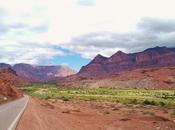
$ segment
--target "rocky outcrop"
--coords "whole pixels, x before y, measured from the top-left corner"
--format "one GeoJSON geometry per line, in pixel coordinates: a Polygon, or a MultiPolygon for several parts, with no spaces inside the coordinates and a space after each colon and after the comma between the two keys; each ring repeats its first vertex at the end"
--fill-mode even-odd
{"type": "Polygon", "coordinates": [[[97,88],[101,87],[114,88],[128,88],[147,89],[174,89],[175,87],[175,67],[163,67],[158,68],[155,68],[139,69],[128,71],[122,72],[118,72],[118,74],[110,75],[105,76],[96,78],[91,78],[83,77],[79,75],[70,76],[65,78],[57,79],[55,81],[59,86],[72,87],[80,87],[97,88]]]}
{"type": "Polygon", "coordinates": [[[154,47],[156,48],[151,48],[146,50],[142,52],[127,54],[121,51],[119,51],[110,57],[109,58],[101,56],[101,55],[96,56],[88,65],[82,67],[78,74],[80,76],[91,78],[104,76],[105,75],[115,74],[119,72],[131,70],[148,68],[161,67],[168,67],[175,66],[175,48],[159,47],[154,47]]]}
{"type": "Polygon", "coordinates": [[[16,72],[9,68],[0,68],[0,97],[11,98],[17,98],[22,97],[22,94],[17,90],[16,85],[16,80],[14,79],[17,79],[17,75],[16,72]]]}

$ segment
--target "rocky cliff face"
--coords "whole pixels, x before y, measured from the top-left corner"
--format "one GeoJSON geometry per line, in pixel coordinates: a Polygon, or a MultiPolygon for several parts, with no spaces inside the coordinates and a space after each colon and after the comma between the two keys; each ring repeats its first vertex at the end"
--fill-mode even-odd
{"type": "Polygon", "coordinates": [[[103,76],[109,74],[115,74],[122,71],[126,71],[130,70],[147,68],[162,67],[168,67],[175,66],[175,48],[157,47],[153,48],[151,48],[146,50],[142,52],[127,54],[123,52],[119,51],[115,54],[108,58],[100,55],[96,56],[87,66],[82,67],[78,74],[79,76],[90,77],[94,77],[103,76]]]}
{"type": "Polygon", "coordinates": [[[16,87],[16,83],[15,78],[16,80],[17,76],[16,72],[9,68],[0,68],[0,100],[2,97],[9,98],[17,98],[22,97],[22,94],[18,91],[16,87]]]}
{"type": "Polygon", "coordinates": [[[14,69],[12,70],[16,71],[17,75],[22,78],[30,82],[46,82],[50,79],[56,77],[64,77],[70,75],[75,74],[75,71],[65,66],[59,66],[61,65],[53,66],[39,66],[27,64],[20,63],[22,64],[16,64],[13,66],[7,64],[1,63],[0,66],[9,68],[14,69]]]}
{"type": "Polygon", "coordinates": [[[97,88],[101,87],[116,88],[128,88],[147,89],[174,89],[175,87],[175,67],[163,67],[161,68],[154,68],[140,69],[129,71],[122,72],[118,72],[118,74],[108,75],[103,77],[91,78],[82,77],[77,75],[71,76],[64,78],[60,79],[56,79],[55,82],[56,83],[59,85],[67,87],[82,87],[97,88]]]}

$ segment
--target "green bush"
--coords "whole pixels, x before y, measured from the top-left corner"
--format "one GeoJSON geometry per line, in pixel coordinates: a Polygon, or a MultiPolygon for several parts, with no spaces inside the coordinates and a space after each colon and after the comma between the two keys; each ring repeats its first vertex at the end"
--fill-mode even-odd
{"type": "Polygon", "coordinates": [[[146,100],[143,101],[143,105],[156,105],[155,101],[150,101],[146,99],[146,100]]]}
{"type": "Polygon", "coordinates": [[[69,97],[62,96],[61,99],[64,101],[69,101],[70,100],[69,97]]]}
{"type": "Polygon", "coordinates": [[[137,99],[133,99],[129,102],[132,104],[137,104],[138,103],[137,99]]]}
{"type": "Polygon", "coordinates": [[[157,105],[165,107],[174,107],[175,105],[175,90],[154,90],[134,89],[126,89],[104,88],[106,87],[100,88],[75,88],[58,86],[50,84],[33,84],[35,85],[26,86],[18,88],[25,93],[25,94],[43,99],[61,99],[65,101],[74,100],[94,101],[105,101],[109,102],[122,103],[127,105],[130,104],[154,105],[157,105]]]}
{"type": "Polygon", "coordinates": [[[165,106],[165,103],[161,101],[159,104],[161,105],[159,106],[165,106]]]}

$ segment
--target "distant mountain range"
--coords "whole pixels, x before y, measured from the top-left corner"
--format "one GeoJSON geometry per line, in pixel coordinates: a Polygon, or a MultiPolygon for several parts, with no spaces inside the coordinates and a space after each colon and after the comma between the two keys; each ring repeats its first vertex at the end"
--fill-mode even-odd
{"type": "Polygon", "coordinates": [[[142,52],[127,54],[121,51],[119,51],[110,57],[105,57],[101,55],[97,55],[88,65],[82,67],[78,74],[76,75],[87,77],[95,77],[108,75],[113,74],[115,74],[122,71],[127,71],[137,69],[149,68],[162,67],[166,67],[175,66],[175,48],[159,47],[154,47],[156,48],[151,48],[146,50],[142,52]]]}
{"type": "Polygon", "coordinates": [[[175,88],[175,48],[160,47],[151,48],[146,50],[142,52],[127,54],[121,51],[119,51],[110,57],[105,57],[101,55],[97,55],[88,65],[82,67],[80,71],[77,74],[63,78],[56,78],[51,81],[59,85],[71,87],[101,87],[124,88],[143,88],[160,89],[175,88]]]}
{"type": "Polygon", "coordinates": [[[47,66],[41,66],[26,64],[22,63],[13,65],[13,66],[8,64],[2,63],[0,63],[0,67],[2,68],[6,67],[4,68],[10,68],[15,71],[16,71],[17,75],[26,80],[30,82],[46,82],[50,79],[56,77],[63,77],[77,73],[75,71],[65,66],[57,65],[53,66],[55,65],[47,66]]]}
{"type": "Polygon", "coordinates": [[[55,83],[59,85],[74,87],[118,87],[123,88],[127,87],[146,88],[175,88],[175,48],[159,47],[149,48],[142,52],[128,54],[121,51],[119,51],[110,57],[105,57],[101,55],[97,55],[88,65],[82,67],[80,71],[77,73],[73,70],[67,67],[58,65],[59,66],[39,66],[27,64],[17,64],[12,66],[8,64],[2,63],[0,65],[2,67],[10,68],[16,72],[17,76],[15,80],[19,82],[18,84],[23,83],[22,81],[31,83],[36,82],[48,82],[55,83]]]}

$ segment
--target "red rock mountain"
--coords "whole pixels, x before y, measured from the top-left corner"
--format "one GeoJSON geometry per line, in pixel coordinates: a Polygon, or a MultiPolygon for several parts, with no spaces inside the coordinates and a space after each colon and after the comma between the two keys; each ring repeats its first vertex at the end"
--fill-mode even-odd
{"type": "Polygon", "coordinates": [[[97,88],[101,87],[116,88],[132,88],[145,89],[143,88],[150,89],[170,89],[175,88],[175,67],[162,67],[158,68],[155,68],[139,69],[128,71],[124,71],[116,73],[118,74],[113,74],[101,77],[90,78],[84,77],[77,75],[70,76],[63,78],[58,79],[54,79],[53,83],[54,82],[60,86],[71,87],[82,87],[97,88]]]}
{"type": "Polygon", "coordinates": [[[78,74],[76,75],[81,76],[91,78],[108,75],[115,74],[122,71],[126,71],[138,69],[152,68],[159,67],[168,67],[175,66],[175,48],[159,47],[154,47],[156,48],[151,48],[146,50],[142,52],[127,54],[121,51],[119,51],[110,57],[109,58],[99,55],[98,55],[87,65],[82,67],[78,74]]]}
{"type": "Polygon", "coordinates": [[[22,63],[20,64],[16,64],[12,66],[11,66],[7,64],[1,63],[0,66],[5,67],[9,67],[15,71],[16,71],[17,75],[22,78],[25,79],[30,82],[47,82],[50,78],[59,77],[64,77],[70,75],[75,74],[75,71],[65,66],[58,65],[56,66],[41,66],[26,64],[22,63]]]}
{"type": "Polygon", "coordinates": [[[22,96],[22,94],[17,90],[16,86],[17,82],[16,82],[18,77],[17,76],[16,72],[9,68],[0,68],[0,100],[1,100],[5,97],[6,99],[11,98],[11,99],[14,98],[18,98],[22,96]]]}

